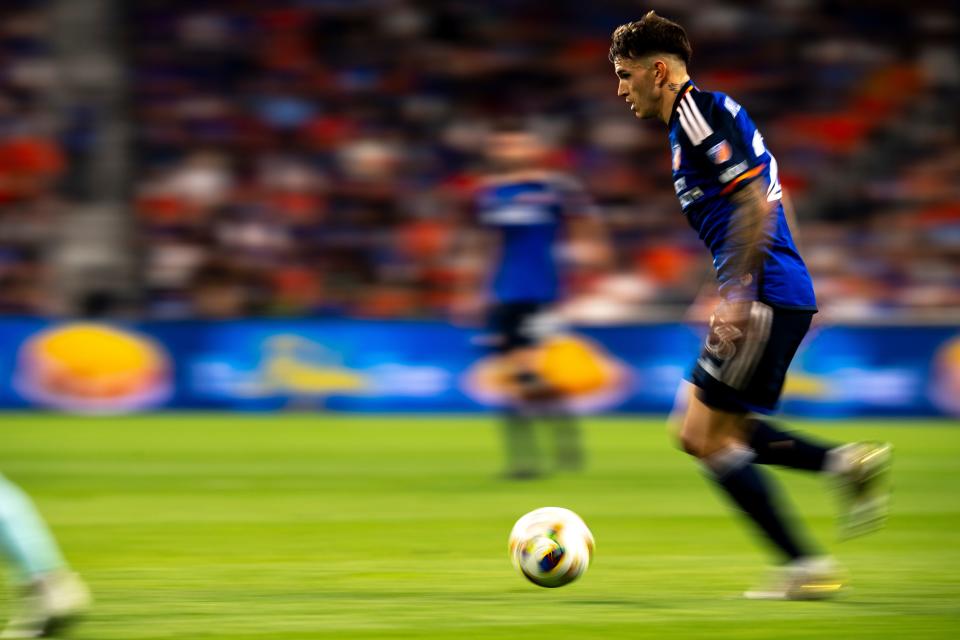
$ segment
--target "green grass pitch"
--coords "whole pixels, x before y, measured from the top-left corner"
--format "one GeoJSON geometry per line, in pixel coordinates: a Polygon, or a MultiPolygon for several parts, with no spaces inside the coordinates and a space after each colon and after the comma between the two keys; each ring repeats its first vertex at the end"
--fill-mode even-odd
{"type": "MultiPolygon", "coordinates": [[[[350,417],[300,414],[261,416],[169,414],[114,419],[7,414],[0,421],[0,469],[32,494],[72,561],[95,591],[96,607],[70,637],[103,640],[190,639],[435,638],[632,638],[790,639],[795,638],[960,638],[960,428],[945,421],[794,423],[830,440],[887,439],[895,444],[895,497],[890,525],[879,534],[839,544],[833,540],[833,500],[820,479],[793,472],[776,472],[811,531],[852,572],[854,589],[843,599],[831,602],[748,602],[736,595],[762,575],[766,554],[693,465],[669,444],[661,419],[600,417],[585,424],[590,467],[583,473],[512,484],[496,477],[501,460],[496,422],[490,417],[350,417]],[[583,515],[598,541],[594,564],[580,581],[562,589],[538,589],[514,572],[506,554],[506,538],[515,519],[532,508],[564,505],[583,515]]],[[[7,615],[10,599],[0,595],[0,615],[7,615]]]]}

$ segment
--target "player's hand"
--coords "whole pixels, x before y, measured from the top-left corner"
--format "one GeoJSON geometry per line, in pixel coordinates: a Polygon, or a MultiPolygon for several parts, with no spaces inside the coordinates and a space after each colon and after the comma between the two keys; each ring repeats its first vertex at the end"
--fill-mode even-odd
{"type": "Polygon", "coordinates": [[[718,321],[729,324],[739,324],[747,320],[750,316],[750,309],[753,305],[753,300],[738,300],[734,301],[728,300],[721,300],[712,314],[718,321]]]}
{"type": "Polygon", "coordinates": [[[751,309],[753,302],[749,300],[733,301],[723,300],[716,308],[710,319],[710,326],[721,325],[731,325],[737,327],[743,327],[749,319],[751,309]]]}
{"type": "Polygon", "coordinates": [[[691,324],[704,325],[708,326],[717,308],[720,299],[718,295],[714,294],[702,294],[697,297],[686,311],[684,315],[684,321],[691,324]]]}

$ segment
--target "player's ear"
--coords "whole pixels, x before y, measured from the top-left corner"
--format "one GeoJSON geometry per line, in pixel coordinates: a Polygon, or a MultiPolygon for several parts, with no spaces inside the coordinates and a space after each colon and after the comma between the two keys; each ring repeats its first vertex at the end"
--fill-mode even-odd
{"type": "Polygon", "coordinates": [[[655,59],[653,62],[654,82],[657,87],[661,87],[666,82],[668,69],[666,62],[660,59],[655,59]]]}

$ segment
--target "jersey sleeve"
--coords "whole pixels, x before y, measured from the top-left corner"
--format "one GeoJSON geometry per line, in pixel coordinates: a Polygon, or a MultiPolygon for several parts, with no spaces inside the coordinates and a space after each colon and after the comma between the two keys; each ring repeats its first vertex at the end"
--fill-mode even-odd
{"type": "Polygon", "coordinates": [[[764,146],[762,137],[741,106],[728,96],[704,92],[689,92],[682,98],[678,107],[679,122],[695,153],[705,165],[712,167],[724,192],[730,192],[760,176],[770,167],[771,159],[764,146]]]}

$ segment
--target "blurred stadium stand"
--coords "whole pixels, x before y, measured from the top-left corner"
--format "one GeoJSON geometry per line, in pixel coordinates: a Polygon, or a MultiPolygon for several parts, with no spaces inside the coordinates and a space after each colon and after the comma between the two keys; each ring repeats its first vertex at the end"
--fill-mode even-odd
{"type": "MultiPolygon", "coordinates": [[[[670,186],[669,153],[658,125],[635,123],[619,98],[606,51],[612,27],[641,13],[636,2],[332,0],[62,1],[4,2],[0,15],[0,312],[11,314],[112,314],[148,318],[338,315],[385,318],[443,318],[455,284],[477,266],[460,261],[456,245],[470,218],[470,190],[478,176],[484,135],[503,118],[520,118],[553,141],[555,165],[582,177],[615,233],[617,262],[611,273],[571,273],[575,294],[570,308],[584,317],[604,322],[682,314],[710,273],[702,251],[681,215],[670,186]]],[[[693,78],[701,87],[728,92],[748,107],[776,155],[801,222],[800,239],[827,318],[861,321],[955,317],[960,305],[960,19],[949,2],[850,2],[819,0],[708,3],[672,0],[650,6],[688,26],[694,47],[693,78]]]]}

